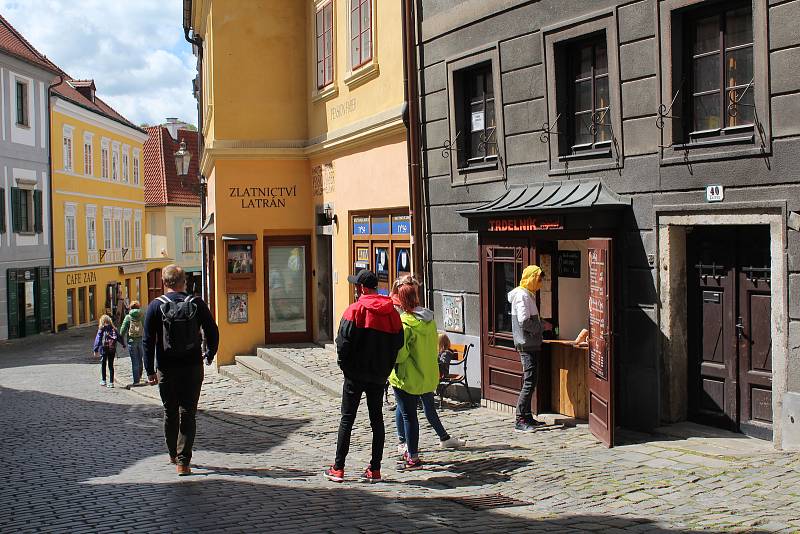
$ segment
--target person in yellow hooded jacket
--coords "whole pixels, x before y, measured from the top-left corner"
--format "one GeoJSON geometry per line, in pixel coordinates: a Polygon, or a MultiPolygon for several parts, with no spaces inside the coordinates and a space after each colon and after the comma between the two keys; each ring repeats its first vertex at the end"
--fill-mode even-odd
{"type": "Polygon", "coordinates": [[[531,404],[532,396],[536,386],[538,375],[539,361],[543,337],[543,327],[535,299],[535,293],[541,288],[543,275],[541,268],[535,265],[530,265],[523,270],[519,286],[508,293],[508,301],[511,305],[511,314],[512,330],[515,347],[519,353],[523,369],[523,381],[517,404],[515,430],[522,432],[530,432],[535,430],[541,423],[535,420],[532,415],[531,404]]]}

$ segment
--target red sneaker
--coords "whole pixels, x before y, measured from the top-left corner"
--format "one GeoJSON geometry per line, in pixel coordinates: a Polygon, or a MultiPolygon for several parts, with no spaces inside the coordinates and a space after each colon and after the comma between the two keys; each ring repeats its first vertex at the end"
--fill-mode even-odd
{"type": "Polygon", "coordinates": [[[344,482],[344,469],[336,469],[333,465],[323,472],[323,475],[330,480],[336,482],[344,482]]]}
{"type": "Polygon", "coordinates": [[[414,470],[421,469],[423,466],[422,462],[419,457],[412,458],[406,453],[404,461],[402,464],[398,465],[398,470],[403,471],[409,471],[414,470]]]}
{"type": "Polygon", "coordinates": [[[373,470],[368,466],[360,477],[361,482],[374,483],[381,482],[382,480],[381,474],[379,470],[373,470]]]}

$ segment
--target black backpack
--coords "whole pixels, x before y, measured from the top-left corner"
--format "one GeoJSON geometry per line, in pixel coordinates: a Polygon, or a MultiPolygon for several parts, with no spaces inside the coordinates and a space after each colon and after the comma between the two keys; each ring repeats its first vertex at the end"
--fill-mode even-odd
{"type": "Polygon", "coordinates": [[[177,356],[189,355],[194,352],[199,352],[201,343],[200,328],[197,316],[198,305],[194,303],[195,296],[187,296],[184,300],[173,301],[163,295],[157,298],[161,303],[160,308],[162,315],[163,334],[162,339],[162,347],[164,351],[168,351],[177,356]]]}

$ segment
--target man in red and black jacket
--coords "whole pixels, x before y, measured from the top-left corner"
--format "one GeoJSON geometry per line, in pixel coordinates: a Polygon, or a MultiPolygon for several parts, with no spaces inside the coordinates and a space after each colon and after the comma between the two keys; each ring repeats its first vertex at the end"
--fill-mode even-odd
{"type": "Polygon", "coordinates": [[[341,414],[335,462],[324,474],[329,479],[338,482],[344,481],[344,463],[349,450],[352,429],[362,394],[366,393],[367,403],[373,435],[371,460],[361,479],[370,482],[376,482],[381,480],[380,469],[385,439],[385,431],[382,410],[382,397],[385,383],[395,364],[398,352],[405,342],[401,320],[390,298],[377,293],[378,279],[374,273],[366,269],[348,277],[348,282],[354,284],[358,298],[343,314],[336,340],[338,363],[344,374],[341,414]]]}

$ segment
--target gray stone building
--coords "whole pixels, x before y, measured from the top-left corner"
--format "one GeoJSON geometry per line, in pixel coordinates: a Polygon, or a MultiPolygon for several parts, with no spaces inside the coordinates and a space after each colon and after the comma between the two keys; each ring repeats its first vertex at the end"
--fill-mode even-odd
{"type": "Polygon", "coordinates": [[[51,235],[49,215],[49,123],[47,99],[50,84],[56,77],[56,68],[27,42],[4,18],[0,17],[0,339],[21,337],[52,330],[51,263],[51,235]]]}
{"type": "Polygon", "coordinates": [[[535,410],[587,418],[599,439],[612,444],[615,426],[648,430],[687,419],[770,440],[779,448],[800,448],[800,158],[800,0],[642,0],[638,1],[584,0],[417,0],[417,30],[426,213],[428,296],[454,342],[474,344],[468,376],[486,404],[513,405],[521,382],[521,367],[510,336],[510,311],[506,296],[527,263],[539,263],[547,275],[538,297],[540,314],[553,325],[541,361],[535,410]],[[585,328],[589,343],[572,343],[585,328]]]}

